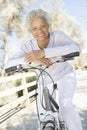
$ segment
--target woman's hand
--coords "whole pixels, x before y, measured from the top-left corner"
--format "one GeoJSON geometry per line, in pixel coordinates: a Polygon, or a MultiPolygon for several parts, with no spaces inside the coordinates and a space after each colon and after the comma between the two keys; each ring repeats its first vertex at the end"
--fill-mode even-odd
{"type": "Polygon", "coordinates": [[[27,62],[34,62],[36,60],[43,58],[45,56],[44,51],[45,50],[33,50],[33,51],[26,55],[24,60],[27,62]]]}
{"type": "Polygon", "coordinates": [[[39,63],[37,64],[44,66],[42,65],[48,66],[52,64],[50,60],[47,58],[43,58],[33,61],[35,63],[39,63]]]}

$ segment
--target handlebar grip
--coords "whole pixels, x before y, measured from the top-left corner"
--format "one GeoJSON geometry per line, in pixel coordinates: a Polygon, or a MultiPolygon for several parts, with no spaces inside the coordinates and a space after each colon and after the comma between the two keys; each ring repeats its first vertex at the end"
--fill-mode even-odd
{"type": "Polygon", "coordinates": [[[63,56],[62,57],[67,60],[68,59],[72,58],[73,57],[79,56],[81,54],[78,52],[74,52],[63,56]]]}
{"type": "Polygon", "coordinates": [[[21,65],[16,65],[18,66],[13,66],[9,68],[6,68],[5,71],[6,73],[18,71],[21,72],[23,69],[21,65]]]}
{"type": "Polygon", "coordinates": [[[14,67],[6,68],[5,71],[7,74],[8,72],[17,70],[17,66],[12,66],[14,67]]]}
{"type": "Polygon", "coordinates": [[[52,63],[57,62],[64,62],[68,60],[70,60],[77,56],[79,56],[80,53],[78,52],[74,52],[72,53],[58,57],[54,57],[51,61],[52,63]]]}

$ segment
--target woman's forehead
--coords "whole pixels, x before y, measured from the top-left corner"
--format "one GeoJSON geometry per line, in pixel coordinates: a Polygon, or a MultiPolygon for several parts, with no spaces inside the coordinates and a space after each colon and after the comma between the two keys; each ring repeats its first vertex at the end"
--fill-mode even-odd
{"type": "Polygon", "coordinates": [[[32,24],[37,23],[42,23],[47,24],[47,21],[45,19],[40,17],[35,17],[37,18],[33,18],[30,24],[31,24],[34,23],[32,24]]]}

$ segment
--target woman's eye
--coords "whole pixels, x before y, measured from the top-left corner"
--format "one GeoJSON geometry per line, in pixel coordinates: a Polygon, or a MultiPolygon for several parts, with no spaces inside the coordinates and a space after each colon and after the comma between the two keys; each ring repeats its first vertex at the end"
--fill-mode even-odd
{"type": "Polygon", "coordinates": [[[41,26],[44,27],[46,27],[46,25],[41,26]]]}
{"type": "Polygon", "coordinates": [[[33,30],[37,30],[37,28],[33,28],[33,30]]]}
{"type": "Polygon", "coordinates": [[[42,28],[45,29],[47,28],[47,25],[43,25],[42,28]]]}
{"type": "Polygon", "coordinates": [[[32,30],[33,32],[39,30],[37,28],[33,28],[32,30]]]}

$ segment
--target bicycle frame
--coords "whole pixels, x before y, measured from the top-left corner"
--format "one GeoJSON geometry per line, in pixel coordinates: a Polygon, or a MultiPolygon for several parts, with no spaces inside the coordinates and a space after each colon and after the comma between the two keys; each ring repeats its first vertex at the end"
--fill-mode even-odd
{"type": "Polygon", "coordinates": [[[46,83],[46,76],[44,71],[41,75],[43,78],[42,87],[41,89],[41,85],[37,86],[39,87],[38,99],[39,99],[38,101],[39,105],[38,103],[38,108],[36,109],[40,109],[37,111],[39,111],[39,115],[38,115],[40,126],[40,130],[45,130],[46,127],[46,130],[63,130],[63,128],[66,129],[63,127],[66,127],[64,123],[64,122],[60,116],[59,109],[59,107],[57,103],[52,96],[51,94],[50,96],[49,90],[46,83]],[[44,96],[44,106],[45,106],[44,108],[42,102],[43,98],[44,96]],[[53,126],[53,128],[48,128],[51,126],[53,126]],[[41,114],[39,110],[41,109],[41,114]],[[42,89],[42,94],[41,92],[42,89]]]}

